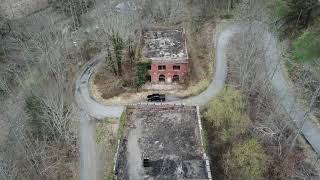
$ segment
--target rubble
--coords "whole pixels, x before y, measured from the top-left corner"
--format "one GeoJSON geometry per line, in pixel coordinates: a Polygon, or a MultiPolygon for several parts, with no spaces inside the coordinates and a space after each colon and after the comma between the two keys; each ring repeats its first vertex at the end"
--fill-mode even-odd
{"type": "Polygon", "coordinates": [[[128,163],[121,162],[122,166],[119,166],[117,172],[122,172],[122,175],[117,175],[118,179],[128,179],[128,177],[138,177],[142,179],[209,179],[206,167],[206,160],[202,158],[205,157],[204,150],[202,146],[198,118],[197,109],[195,106],[167,105],[139,105],[127,108],[127,117],[130,122],[130,127],[135,127],[128,129],[126,138],[121,145],[126,147],[119,147],[123,150],[119,154],[120,160],[128,163]],[[130,162],[131,159],[139,160],[139,162],[130,162]],[[136,138],[136,142],[129,141],[136,138]],[[143,167],[144,163],[147,167],[143,167]],[[135,125],[131,126],[133,122],[135,125]]]}

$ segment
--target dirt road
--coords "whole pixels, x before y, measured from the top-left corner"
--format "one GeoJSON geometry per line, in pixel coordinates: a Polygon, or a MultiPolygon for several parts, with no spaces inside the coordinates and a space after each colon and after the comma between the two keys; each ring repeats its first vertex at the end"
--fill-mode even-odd
{"type": "Polygon", "coordinates": [[[80,179],[83,180],[96,180],[97,178],[96,155],[97,153],[96,149],[95,132],[96,125],[95,122],[90,120],[92,118],[89,115],[84,112],[81,112],[80,129],[80,179]]]}

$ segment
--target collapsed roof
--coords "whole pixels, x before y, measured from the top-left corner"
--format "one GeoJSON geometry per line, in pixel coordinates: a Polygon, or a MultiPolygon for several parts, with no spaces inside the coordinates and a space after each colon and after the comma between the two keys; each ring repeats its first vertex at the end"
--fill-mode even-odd
{"type": "Polygon", "coordinates": [[[142,37],[143,49],[142,51],[145,58],[148,58],[154,61],[187,61],[188,57],[187,51],[185,34],[184,29],[180,28],[181,29],[166,29],[162,28],[154,29],[149,29],[142,31],[142,37]]]}
{"type": "Polygon", "coordinates": [[[127,111],[127,124],[129,129],[127,134],[120,145],[116,171],[118,179],[208,179],[208,162],[203,158],[206,157],[202,145],[200,131],[198,120],[197,108],[193,106],[159,105],[139,105],[134,107],[129,107],[127,111]]]}

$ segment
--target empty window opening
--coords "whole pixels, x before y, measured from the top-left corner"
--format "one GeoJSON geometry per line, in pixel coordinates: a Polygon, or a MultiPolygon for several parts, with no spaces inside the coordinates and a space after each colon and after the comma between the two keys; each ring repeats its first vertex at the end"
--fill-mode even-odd
{"type": "Polygon", "coordinates": [[[149,70],[151,70],[151,65],[148,65],[147,68],[149,70]]]}
{"type": "Polygon", "coordinates": [[[165,82],[165,76],[164,75],[160,75],[159,78],[159,82],[165,82]]]}
{"type": "Polygon", "coordinates": [[[180,66],[178,65],[174,65],[173,68],[173,70],[180,70],[180,66]]]}
{"type": "Polygon", "coordinates": [[[143,167],[150,167],[150,163],[149,159],[143,159],[143,167]]]}
{"type": "Polygon", "coordinates": [[[175,82],[179,82],[179,75],[174,75],[172,81],[175,82]]]}
{"type": "Polygon", "coordinates": [[[146,75],[145,79],[147,83],[148,82],[151,82],[151,76],[150,75],[146,75]]]}
{"type": "Polygon", "coordinates": [[[166,66],[164,65],[159,65],[158,68],[158,70],[165,70],[166,68],[166,66]]]}

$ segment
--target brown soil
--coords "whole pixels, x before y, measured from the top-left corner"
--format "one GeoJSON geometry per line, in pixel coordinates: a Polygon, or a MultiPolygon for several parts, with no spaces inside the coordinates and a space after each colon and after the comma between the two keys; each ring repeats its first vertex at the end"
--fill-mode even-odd
{"type": "Polygon", "coordinates": [[[95,74],[94,79],[93,81],[95,85],[98,85],[97,88],[100,93],[101,93],[101,97],[105,99],[112,98],[110,97],[116,96],[124,92],[125,92],[125,90],[122,83],[123,83],[122,79],[118,77],[113,75],[107,71],[103,70],[103,68],[101,68],[102,70],[95,74]]]}

